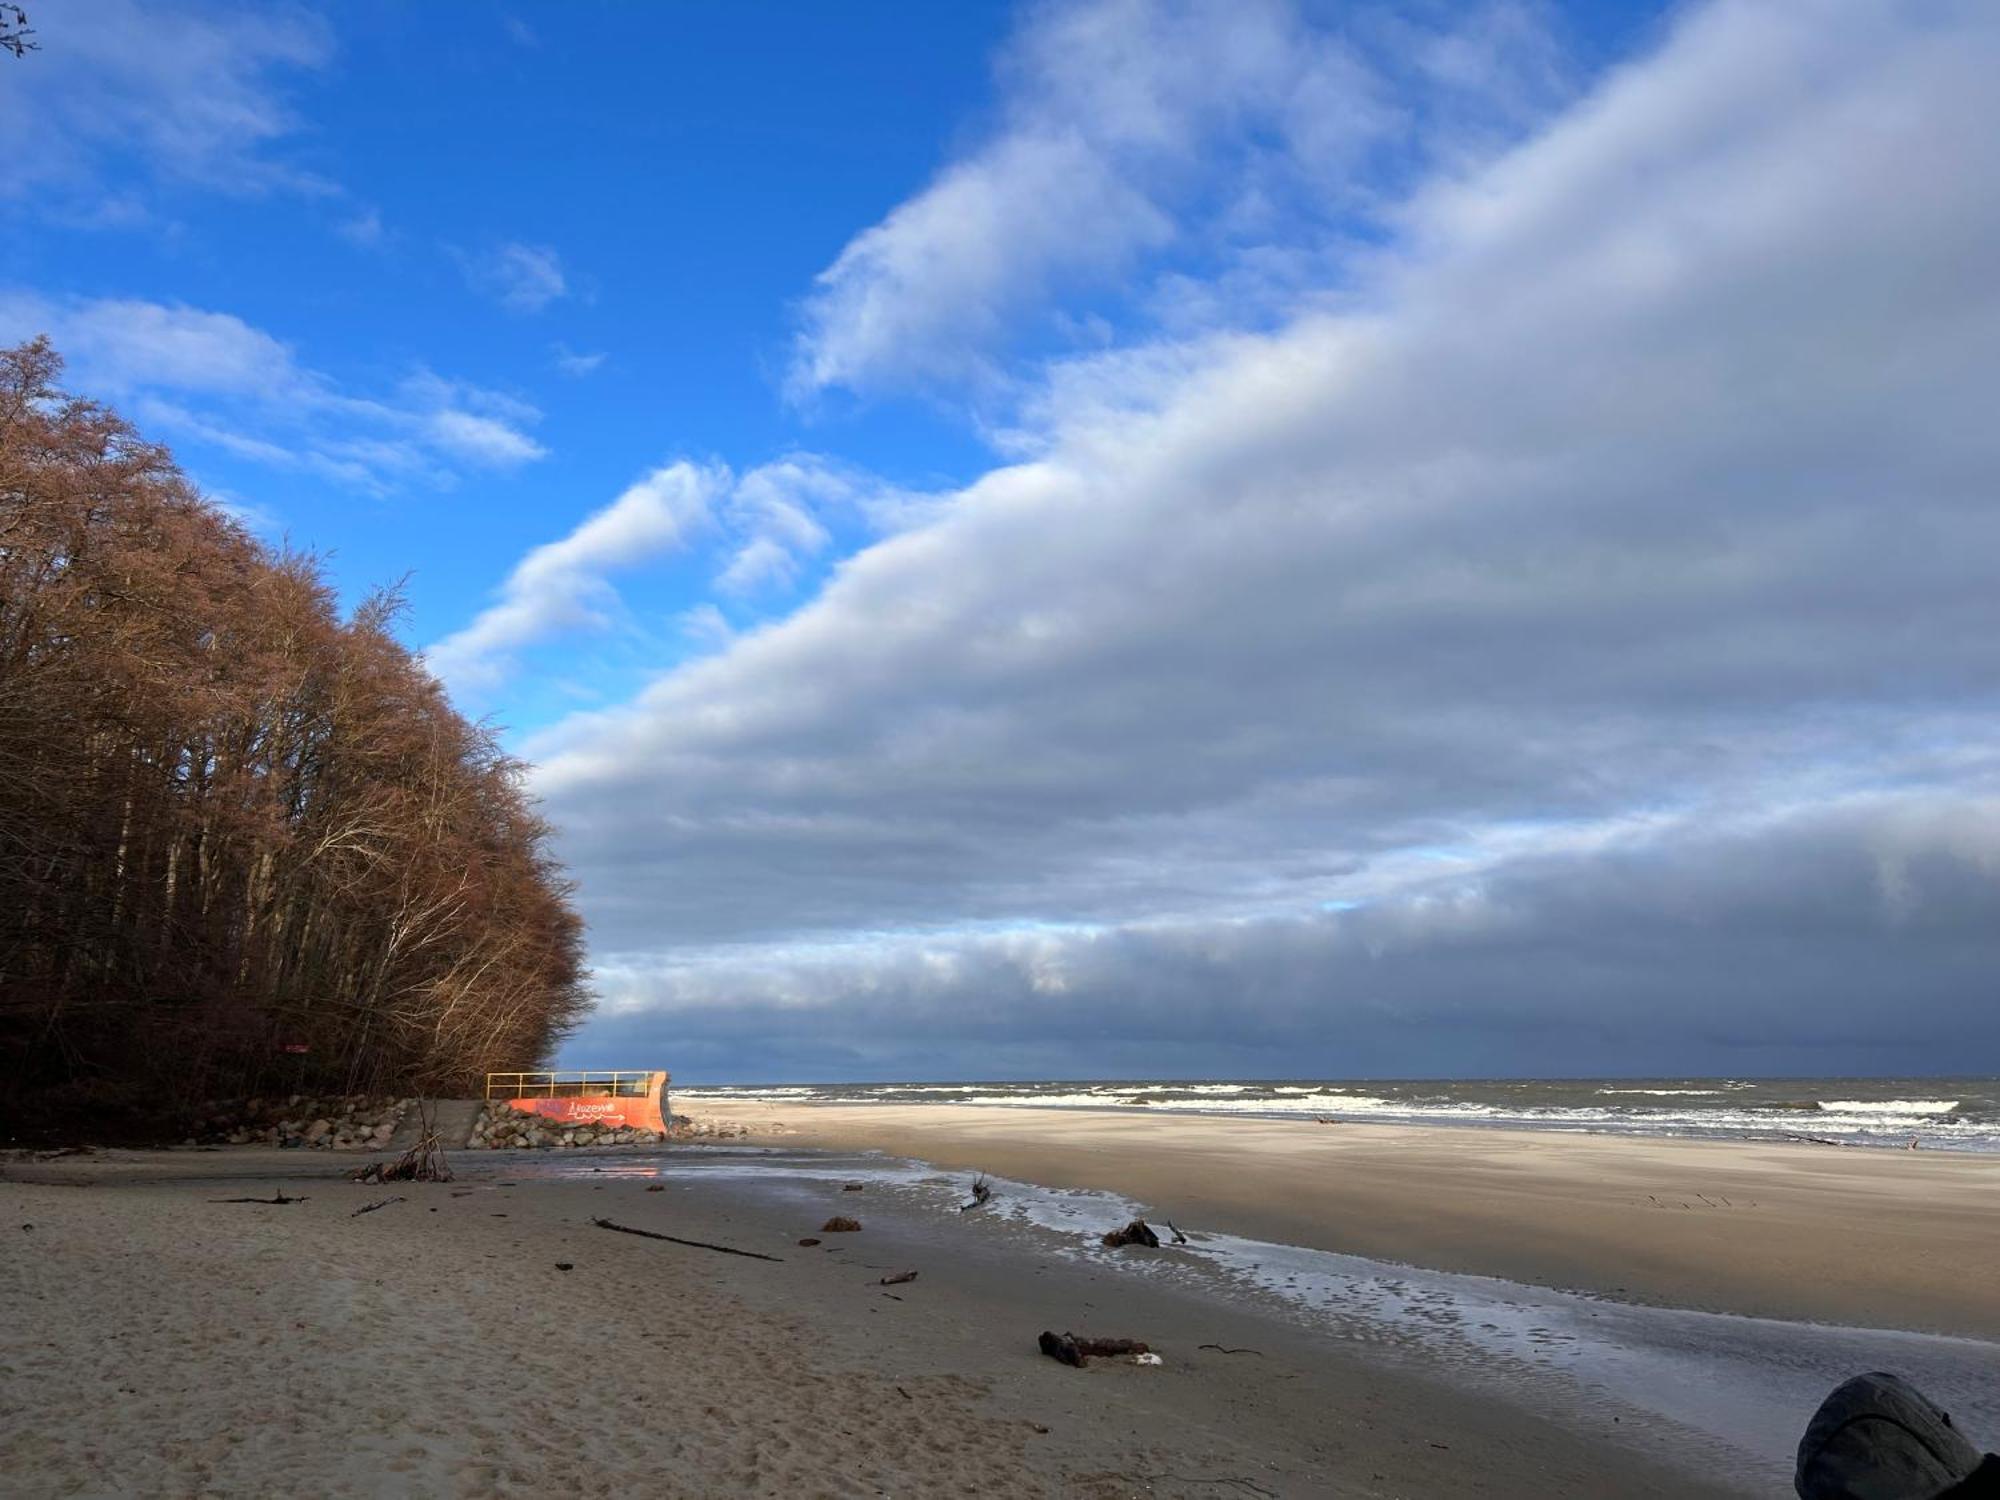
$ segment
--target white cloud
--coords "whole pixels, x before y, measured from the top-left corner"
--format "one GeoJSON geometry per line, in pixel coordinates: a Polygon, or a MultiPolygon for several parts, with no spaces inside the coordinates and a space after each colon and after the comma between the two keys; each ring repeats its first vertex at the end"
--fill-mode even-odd
{"type": "Polygon", "coordinates": [[[750,595],[769,588],[787,586],[795,581],[798,570],[797,558],[777,540],[769,535],[755,535],[741,545],[718,576],[717,585],[723,592],[735,595],[750,595]]]}
{"type": "MultiPolygon", "coordinates": [[[[1683,12],[1660,44],[1497,161],[1444,173],[1382,214],[1399,236],[1273,333],[1226,332],[1074,362],[1058,371],[1015,464],[995,470],[842,564],[805,606],[669,673],[621,708],[578,716],[528,745],[602,951],[634,971],[686,965],[692,987],[735,983],[737,1033],[806,993],[833,996],[811,1023],[827,1039],[878,1032],[893,1016],[934,1037],[976,1012],[999,1031],[1063,1039],[1106,1017],[1143,1027],[1142,997],[1171,994],[1187,1036],[1290,1036],[1381,1003],[1410,1036],[1446,1020],[1490,1041],[1522,1014],[1552,1035],[1653,1036],[1673,993],[1782,994],[1755,1022],[1761,1045],[1811,1029],[1815,983],[1839,981],[1827,1015],[1854,1055],[1899,1035],[1881,994],[1920,994],[1935,1067],[1954,1017],[1990,1041],[1991,837],[2000,701],[1987,643],[1999,637],[2000,442],[1987,409],[2000,369],[2000,94],[2000,10],[1970,2],[1911,9],[1888,0],[1728,0],[1683,12]],[[1054,1009],[991,977],[977,935],[1029,946],[1048,923],[1081,933],[1066,956],[1119,955],[1054,1009]],[[921,984],[903,959],[915,943],[950,959],[921,984]],[[1885,935],[1897,920],[1936,924],[1930,946],[1885,935]],[[1970,856],[1936,830],[1978,828],[1970,856]],[[1431,956],[1377,970],[1373,953],[1431,956]],[[847,959],[789,961],[834,944],[847,959]],[[1888,827],[1917,830],[1885,857],[1888,827]]],[[[1683,1042],[1725,1048],[1730,1006],[1688,1007],[1683,1042]]]]}
{"type": "Polygon", "coordinates": [[[335,225],[335,232],[358,249],[371,250],[380,249],[388,242],[389,236],[378,209],[368,208],[352,214],[335,225]]]}
{"type": "Polygon", "coordinates": [[[1029,139],[1003,141],[977,161],[951,169],[918,198],[899,207],[881,224],[856,237],[818,279],[792,375],[797,393],[911,377],[967,378],[980,374],[1008,316],[1059,271],[1115,269],[1137,247],[1166,241],[1172,226],[1142,195],[1118,182],[1096,157],[1077,141],[1029,139]]]}
{"type": "Polygon", "coordinates": [[[711,602],[703,602],[684,611],[679,615],[677,623],[683,635],[705,647],[712,648],[727,645],[735,636],[736,632],[719,608],[711,602]]]}
{"type": "Polygon", "coordinates": [[[135,0],[69,0],[33,12],[43,47],[26,65],[11,69],[0,95],[0,135],[19,144],[0,183],[0,197],[37,193],[52,208],[71,195],[92,197],[100,174],[131,164],[155,179],[176,180],[231,194],[278,189],[323,193],[328,184],[276,156],[271,149],[298,125],[281,85],[286,73],[323,68],[333,55],[329,30],[315,15],[288,7],[224,8],[159,7],[135,0]]]}
{"type": "Polygon", "coordinates": [[[634,567],[685,546],[693,533],[705,525],[728,477],[724,473],[680,461],[655,470],[559,540],[534,549],[510,574],[496,603],[480,613],[469,625],[429,648],[425,656],[433,672],[456,687],[478,689],[496,682],[508,668],[510,653],[560,631],[605,629],[622,607],[606,575],[634,567]]]}
{"type": "Polygon", "coordinates": [[[504,421],[463,411],[448,409],[431,413],[426,422],[430,439],[439,449],[480,466],[505,469],[547,456],[547,449],[504,421]]]}
{"type": "Polygon", "coordinates": [[[538,313],[570,292],[558,253],[553,248],[510,242],[480,256],[461,259],[469,283],[474,289],[492,297],[509,311],[525,314],[538,313]]]}
{"type": "Polygon", "coordinates": [[[187,392],[233,395],[299,392],[311,384],[284,343],[230,314],[127,298],[106,298],[57,302],[24,293],[0,293],[0,322],[18,336],[31,331],[48,331],[66,356],[95,383],[120,392],[155,387],[187,392]]]}
{"type": "MultiPolygon", "coordinates": [[[[630,616],[608,577],[687,549],[697,538],[714,548],[708,563],[715,587],[741,612],[789,588],[832,546],[836,523],[876,534],[894,529],[919,511],[919,501],[857,470],[809,453],[795,453],[737,476],[724,466],[677,462],[661,467],[565,538],[530,552],[501,588],[499,601],[463,629],[430,648],[433,670],[458,686],[483,690],[497,685],[513,669],[512,653],[553,635],[604,631],[630,616]]],[[[705,601],[679,611],[675,621],[682,636],[708,648],[736,639],[737,629],[716,602],[705,601]]]]}
{"type": "Polygon", "coordinates": [[[1068,0],[1034,7],[1001,67],[1001,123],[981,145],[945,167],[931,184],[849,242],[809,294],[787,385],[800,398],[837,386],[860,390],[940,382],[991,385],[1000,377],[994,356],[1044,323],[1039,306],[1060,289],[1128,281],[1152,254],[1178,246],[1204,261],[1241,259],[1256,272],[1233,283],[1268,307],[1297,296],[1305,272],[1324,268],[1326,240],[1339,240],[1328,214],[1361,212],[1378,195],[1376,154],[1473,156],[1559,96],[1564,74],[1535,10],[1506,0],[1474,9],[1455,30],[1428,33],[1406,22],[1383,35],[1347,36],[1308,24],[1290,0],[1068,0]],[[1271,248],[1286,239],[1294,249],[1281,258],[1271,248]]]}
{"type": "Polygon", "coordinates": [[[572,350],[566,344],[556,343],[553,351],[556,368],[564,375],[573,378],[581,378],[594,373],[603,365],[608,356],[602,352],[581,352],[572,350]]]}
{"type": "Polygon", "coordinates": [[[810,454],[795,454],[745,473],[732,490],[725,516],[734,537],[734,548],[716,583],[727,594],[744,597],[792,586],[807,562],[824,552],[832,539],[824,519],[839,514],[860,516],[872,497],[886,493],[886,488],[871,478],[810,454]]]}
{"type": "Polygon", "coordinates": [[[329,377],[303,364],[289,344],[229,313],[131,298],[52,298],[25,291],[0,291],[0,338],[12,342],[46,333],[69,364],[76,388],[129,405],[133,416],[178,438],[191,438],[252,462],[314,472],[344,485],[380,495],[402,482],[446,483],[458,468],[510,469],[545,456],[546,450],[523,430],[540,418],[536,408],[515,398],[418,369],[383,396],[351,396],[329,377]]]}
{"type": "Polygon", "coordinates": [[[294,450],[266,440],[218,426],[199,417],[182,405],[153,396],[141,396],[131,416],[144,428],[165,429],[196,438],[235,456],[275,467],[290,468],[302,466],[302,456],[294,450]]]}

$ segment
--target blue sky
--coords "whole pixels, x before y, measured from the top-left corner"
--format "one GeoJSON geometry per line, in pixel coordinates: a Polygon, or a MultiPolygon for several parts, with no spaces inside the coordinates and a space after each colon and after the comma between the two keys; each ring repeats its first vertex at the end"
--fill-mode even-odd
{"type": "Polygon", "coordinates": [[[465,707],[509,727],[579,879],[605,1003],[571,1060],[672,1054],[689,1076],[764,1078],[1077,1072],[1859,1071],[2000,1057],[1969,963],[2000,862],[1992,670],[1970,646],[1992,623],[1993,453],[1969,393],[1992,386],[1993,121],[1975,72],[2000,46],[1982,5],[1124,0],[928,6],[249,6],[92,0],[38,11],[43,50],[0,69],[0,125],[34,146],[1,194],[0,336],[53,335],[79,387],[116,402],[263,535],[324,553],[346,598],[408,574],[408,632],[465,707]],[[1866,1020],[1889,991],[1918,1037],[1866,1020]]]}
{"type": "MultiPolygon", "coordinates": [[[[12,288],[71,308],[110,298],[240,320],[341,397],[376,401],[426,377],[470,386],[521,440],[518,453],[434,455],[428,473],[340,477],[246,457],[216,433],[295,448],[281,412],[211,412],[180,383],[108,377],[78,350],[76,378],[122,400],[211,490],[242,505],[264,533],[322,553],[347,597],[409,574],[410,637],[427,644],[466,624],[523,553],[565,531],[656,465],[679,458],[744,470],[805,450],[911,492],[947,490],[993,463],[1000,410],[950,383],[797,392],[786,385],[804,302],[847,241],[911,194],[1006,109],[1005,49],[1031,11],[1012,5],[573,6],[545,16],[514,8],[176,6],[157,18],[116,2],[41,15],[42,52],[7,81],[87,111],[94,89],[128,90],[153,121],[124,131],[74,128],[74,165],[18,196],[4,234],[12,288]],[[224,85],[212,118],[198,108],[204,66],[224,85]]],[[[540,727],[588,694],[626,692],[686,647],[680,614],[713,601],[739,625],[796,602],[864,532],[846,526],[781,591],[714,600],[704,539],[649,568],[619,638],[545,656],[546,675],[463,695],[517,731],[540,727]]],[[[1045,305],[1024,307],[996,357],[1020,367],[1127,338],[1146,324],[1122,277],[1082,272],[1045,305]]],[[[1646,24],[1653,6],[1598,6],[1537,16],[1565,48],[1564,67],[1583,71],[1646,24]]],[[[1355,31],[1473,24],[1488,7],[1326,8],[1320,18],[1355,31]]],[[[1201,277],[1231,248],[1195,234],[1117,268],[1201,277]]],[[[1408,170],[1401,138],[1367,165],[1387,180],[1408,170]]],[[[1298,212],[1300,234],[1325,227],[1315,208],[1298,212]]],[[[1281,222],[1260,231],[1275,245],[1292,237],[1281,222]]],[[[1365,211],[1340,228],[1373,233],[1365,211]]]]}
{"type": "MultiPolygon", "coordinates": [[[[377,399],[426,372],[521,403],[507,421],[543,454],[524,461],[444,462],[432,476],[353,483],[243,458],[187,424],[148,421],[205,485],[250,507],[262,530],[324,553],[347,596],[410,573],[410,635],[428,642],[467,620],[521,554],[582,518],[656,463],[680,456],[753,465],[820,436],[778,389],[800,296],[852,231],[923,176],[987,91],[989,54],[1009,22],[1005,7],[788,7],[780,22],[741,6],[567,6],[560,15],[365,4],[330,10],[174,7],[162,18],[114,4],[38,16],[44,48],[6,81],[86,103],[96,89],[140,87],[154,124],[98,138],[78,127],[73,167],[17,197],[3,234],[10,284],[50,300],[130,299],[235,318],[286,347],[295,363],[347,397],[377,399]],[[75,55],[99,26],[163,53],[155,65],[75,55]],[[202,67],[218,68],[228,93],[220,121],[199,118],[202,67]]],[[[966,427],[920,402],[845,412],[833,426],[843,453],[905,484],[932,485],[972,471],[981,449],[966,427]]],[[[665,621],[707,593],[693,565],[664,571],[642,613],[665,621]]],[[[557,705],[535,691],[485,705],[516,727],[537,723],[557,705]]],[[[223,430],[284,442],[282,419],[258,411],[223,430]]],[[[135,410],[140,381],[98,381],[135,410]]],[[[187,393],[167,383],[161,398],[188,409],[187,393]]]]}

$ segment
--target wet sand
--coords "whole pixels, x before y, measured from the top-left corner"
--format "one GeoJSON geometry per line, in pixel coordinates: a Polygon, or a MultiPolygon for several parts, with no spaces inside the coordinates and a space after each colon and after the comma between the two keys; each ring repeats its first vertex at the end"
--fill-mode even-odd
{"type": "Polygon", "coordinates": [[[784,1143],[879,1150],[1058,1187],[1093,1188],[1125,1195],[1177,1220],[1275,1242],[1685,1308],[2000,1339],[2000,1277],[1992,1269],[2000,1234],[2000,1156],[1438,1127],[1412,1127],[1000,1107],[737,1103],[706,1098],[688,1103],[704,1116],[767,1128],[782,1121],[784,1143]]]}
{"type": "Polygon", "coordinates": [[[1740,1474],[1677,1475],[1631,1431],[1549,1418],[1402,1367],[1382,1350],[1334,1343],[1287,1320],[1051,1247],[1047,1237],[944,1207],[880,1184],[845,1194],[836,1176],[703,1171],[730,1158],[689,1147],[664,1153],[460,1154],[457,1184],[366,1187],[338,1179],[345,1162],[258,1149],[8,1162],[0,1181],[10,1243],[0,1261],[0,1467],[11,1495],[152,1494],[826,1496],[955,1493],[1079,1496],[1697,1496],[1745,1491],[1740,1474]],[[1101,1361],[1079,1372],[1040,1357],[1033,1342],[1042,1327],[1150,1338],[1167,1358],[1159,1370],[1101,1361]],[[595,1229],[595,1217],[780,1257],[754,1260],[595,1229]],[[282,1186],[307,1200],[287,1205],[215,1203],[282,1186]],[[816,1233],[830,1212],[852,1212],[866,1227],[854,1236],[816,1233]],[[353,1210],[390,1196],[404,1200],[362,1217],[353,1210]],[[905,1269],[920,1278],[885,1288],[880,1278],[905,1269]]]}

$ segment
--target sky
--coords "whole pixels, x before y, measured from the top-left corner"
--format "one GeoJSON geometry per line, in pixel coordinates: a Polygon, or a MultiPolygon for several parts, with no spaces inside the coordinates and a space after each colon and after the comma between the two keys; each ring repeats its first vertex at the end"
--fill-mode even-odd
{"type": "Polygon", "coordinates": [[[1058,1077],[1964,1073],[2000,1070],[2000,97],[2000,9],[1985,1],[1043,0],[1020,4],[287,6],[70,0],[31,8],[41,50],[0,62],[0,128],[18,146],[0,189],[0,338],[53,337],[74,387],[116,403],[260,536],[322,555],[344,601],[406,579],[405,632],[466,711],[504,726],[577,884],[600,1001],[563,1063],[670,1067],[679,1082],[1058,1077]]]}

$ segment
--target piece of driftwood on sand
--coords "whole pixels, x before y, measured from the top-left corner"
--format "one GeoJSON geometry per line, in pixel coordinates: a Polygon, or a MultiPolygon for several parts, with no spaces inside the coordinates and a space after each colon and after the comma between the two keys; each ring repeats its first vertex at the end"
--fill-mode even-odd
{"type": "Polygon", "coordinates": [[[1085,1365],[1090,1357],[1110,1357],[1143,1355],[1150,1352],[1148,1344],[1143,1341],[1119,1338],[1098,1338],[1082,1337],[1069,1333],[1058,1334],[1045,1330],[1039,1337],[1038,1344],[1043,1354],[1064,1364],[1079,1368],[1085,1365]]]}
{"type": "Polygon", "coordinates": [[[694,1248],[699,1248],[719,1253],[777,1263],[782,1263],[781,1258],[766,1254],[712,1243],[687,1239],[616,1223],[604,1218],[593,1218],[592,1222],[596,1227],[694,1248]]]}
{"type": "Polygon", "coordinates": [[[1142,1219],[1135,1219],[1122,1228],[1111,1231],[1102,1236],[1101,1243],[1110,1248],[1118,1248],[1135,1244],[1157,1249],[1160,1244],[1159,1235],[1142,1219]]]}

